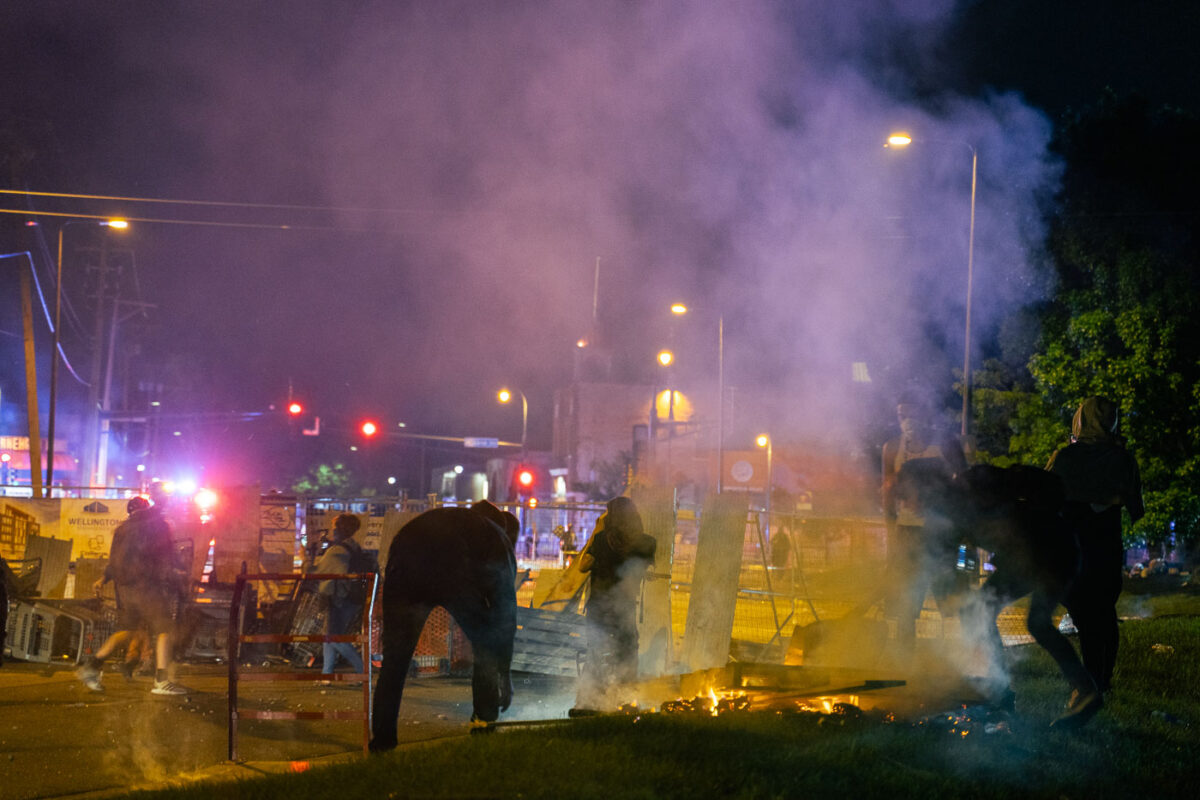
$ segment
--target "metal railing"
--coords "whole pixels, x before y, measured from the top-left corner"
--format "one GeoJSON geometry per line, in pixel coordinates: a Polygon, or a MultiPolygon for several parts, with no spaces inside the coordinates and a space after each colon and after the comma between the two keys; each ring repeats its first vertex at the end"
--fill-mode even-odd
{"type": "Polygon", "coordinates": [[[243,574],[237,576],[230,609],[228,649],[228,756],[230,761],[238,761],[237,737],[239,719],[276,720],[361,720],[363,725],[363,753],[369,753],[372,696],[371,623],[379,580],[377,573],[331,574],[312,573],[303,575],[288,573],[243,574]],[[248,582],[305,580],[360,580],[368,583],[367,600],[364,604],[361,632],[356,634],[245,634],[244,629],[246,608],[243,600],[248,582]],[[249,709],[238,705],[238,681],[362,681],[363,710],[306,711],[284,711],[249,709]],[[239,668],[242,644],[261,643],[297,643],[301,642],[324,643],[345,642],[361,646],[364,673],[308,673],[291,670],[284,672],[259,672],[240,675],[239,668]]]}

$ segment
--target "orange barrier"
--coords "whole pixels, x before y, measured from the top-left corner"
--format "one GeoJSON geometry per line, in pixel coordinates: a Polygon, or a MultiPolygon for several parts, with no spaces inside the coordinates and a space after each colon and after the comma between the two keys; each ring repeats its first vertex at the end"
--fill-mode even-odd
{"type": "Polygon", "coordinates": [[[240,719],[275,720],[361,720],[363,725],[363,753],[368,753],[371,725],[372,686],[371,681],[371,623],[379,578],[376,573],[334,574],[317,574],[265,573],[267,574],[238,574],[230,608],[228,651],[228,756],[230,761],[238,761],[237,744],[238,723],[240,719]],[[297,580],[353,580],[368,581],[368,602],[364,603],[362,628],[359,634],[320,635],[308,634],[243,634],[245,611],[242,601],[248,581],[293,581],[297,580]],[[363,711],[270,711],[239,708],[237,687],[239,681],[362,681],[363,711]],[[309,674],[292,671],[238,675],[242,644],[314,642],[325,643],[344,642],[358,645],[362,651],[364,670],[362,674],[330,673],[309,674]]]}

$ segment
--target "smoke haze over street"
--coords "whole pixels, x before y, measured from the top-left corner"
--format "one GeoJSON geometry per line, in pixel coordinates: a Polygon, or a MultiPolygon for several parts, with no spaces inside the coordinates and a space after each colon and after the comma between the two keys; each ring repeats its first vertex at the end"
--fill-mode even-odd
{"type": "MultiPolygon", "coordinates": [[[[12,189],[313,207],[317,208],[171,208],[173,217],[294,227],[290,230],[143,223],[121,241],[136,252],[141,299],[153,303],[157,347],[184,354],[207,398],[224,408],[255,409],[283,399],[289,381],[315,410],[407,420],[411,428],[455,435],[517,435],[512,411],[493,402],[497,384],[519,384],[529,397],[531,442],[548,448],[552,389],[569,381],[574,342],[592,331],[593,276],[599,258],[598,335],[616,353],[615,377],[648,381],[654,352],[670,339],[680,351],[680,374],[713,380],[716,317],[725,316],[727,382],[784,389],[792,402],[777,426],[799,433],[851,430],[862,422],[847,417],[851,362],[864,362],[877,383],[927,377],[949,390],[962,353],[972,146],[980,153],[973,312],[976,341],[984,341],[1004,314],[1041,295],[1028,250],[1041,234],[1037,204],[1053,190],[1058,168],[1046,155],[1050,123],[1014,94],[915,96],[906,74],[950,69],[932,54],[957,10],[951,1],[915,3],[292,3],[16,3],[8,15],[21,47],[5,56],[7,103],[23,120],[45,120],[27,185],[12,189]],[[694,305],[695,319],[672,322],[665,306],[680,298],[694,305]],[[896,128],[911,132],[915,144],[901,151],[881,146],[896,128]]],[[[163,218],[163,206],[62,201],[54,209],[163,218]]],[[[6,207],[51,208],[45,199],[5,195],[6,207]]],[[[45,253],[52,255],[54,219],[47,219],[45,253]]],[[[80,293],[68,264],[67,299],[80,293]]]]}

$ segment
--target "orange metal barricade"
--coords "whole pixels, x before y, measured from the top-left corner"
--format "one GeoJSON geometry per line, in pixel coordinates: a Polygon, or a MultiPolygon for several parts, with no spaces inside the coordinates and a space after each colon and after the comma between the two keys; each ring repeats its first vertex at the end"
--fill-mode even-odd
{"type": "Polygon", "coordinates": [[[237,741],[239,719],[278,720],[361,720],[363,725],[363,753],[367,754],[370,738],[372,690],[371,624],[379,579],[377,573],[336,574],[312,573],[308,574],[268,573],[266,574],[238,574],[230,608],[228,651],[228,755],[230,761],[238,761],[237,741]],[[248,581],[296,581],[300,580],[359,580],[368,582],[367,601],[364,605],[361,633],[355,634],[333,635],[321,634],[243,634],[245,611],[242,601],[248,581]],[[283,672],[255,673],[239,676],[238,668],[242,644],[257,643],[291,643],[296,642],[346,642],[361,646],[364,672],[360,674],[334,673],[307,674],[293,671],[283,672]],[[239,708],[238,703],[238,681],[362,681],[363,711],[271,711],[239,708]]]}

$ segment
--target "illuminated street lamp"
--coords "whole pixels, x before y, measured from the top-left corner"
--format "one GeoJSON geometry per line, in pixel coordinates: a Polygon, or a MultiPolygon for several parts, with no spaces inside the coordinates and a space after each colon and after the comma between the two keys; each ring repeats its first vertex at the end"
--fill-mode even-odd
{"type": "MultiPolygon", "coordinates": [[[[971,381],[970,355],[971,343],[971,316],[973,273],[973,251],[975,220],[977,173],[977,149],[967,141],[955,140],[951,143],[966,145],[972,153],[970,211],[965,318],[965,333],[963,367],[963,399],[961,423],[961,434],[964,438],[968,435],[971,381]]],[[[913,142],[912,137],[905,132],[897,132],[888,137],[886,146],[905,147],[913,142]]],[[[943,142],[947,140],[930,139],[926,141],[943,142]]]]}
{"type": "MultiPolygon", "coordinates": [[[[717,431],[717,478],[716,489],[718,494],[722,492],[723,478],[723,439],[724,417],[724,326],[722,313],[718,321],[718,376],[717,431]]],[[[680,301],[671,305],[670,309],[672,313],[678,316],[686,315],[689,311],[688,306],[680,301]]]]}
{"type": "Polygon", "coordinates": [[[664,349],[657,354],[657,359],[660,365],[664,367],[669,367],[673,362],[674,356],[672,351],[664,349]]]}
{"type": "Polygon", "coordinates": [[[47,472],[45,496],[51,498],[53,481],[55,440],[57,382],[58,366],[60,352],[60,332],[62,293],[62,275],[64,231],[67,226],[73,224],[91,224],[123,230],[128,229],[129,223],[123,219],[97,220],[68,220],[58,227],[57,250],[54,329],[52,336],[52,356],[49,395],[49,413],[47,435],[47,472]]]}
{"type": "MultiPolygon", "coordinates": [[[[526,451],[528,407],[527,399],[523,391],[518,390],[517,393],[520,397],[522,404],[522,431],[521,440],[522,460],[526,451]]],[[[511,402],[514,396],[512,391],[507,388],[501,388],[497,394],[498,401],[503,404],[511,402]]]]}
{"type": "Polygon", "coordinates": [[[773,475],[773,455],[772,440],[768,434],[764,433],[756,436],[756,445],[761,448],[766,448],[767,461],[766,476],[766,497],[765,508],[767,516],[767,522],[765,527],[766,535],[769,542],[770,534],[771,502],[773,475]]]}

